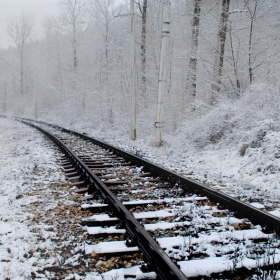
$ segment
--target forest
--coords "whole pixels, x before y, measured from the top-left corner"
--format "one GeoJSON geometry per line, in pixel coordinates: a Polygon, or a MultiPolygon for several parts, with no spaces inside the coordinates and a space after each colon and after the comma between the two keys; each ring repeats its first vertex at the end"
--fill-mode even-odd
{"type": "MultiPolygon", "coordinates": [[[[104,241],[114,240],[135,246],[136,235],[131,235],[129,231],[114,238],[125,223],[122,218],[118,228],[112,229],[111,223],[119,209],[106,205],[111,200],[93,189],[98,180],[123,201],[132,203],[128,214],[144,214],[138,233],[150,225],[153,238],[159,243],[162,237],[174,240],[182,237],[180,243],[167,242],[165,250],[188,277],[206,275],[204,279],[228,277],[235,279],[280,279],[279,260],[279,235],[271,232],[269,226],[280,216],[280,0],[57,0],[59,14],[39,19],[35,14],[23,13],[7,22],[7,34],[14,44],[8,47],[0,46],[0,245],[0,275],[5,279],[128,279],[142,279],[134,269],[136,263],[125,256],[125,263],[98,252],[95,245],[108,248],[104,241]],[[52,127],[46,128],[78,155],[82,163],[97,179],[91,180],[72,160],[67,160],[44,134],[13,119],[26,118],[58,125],[94,138],[138,156],[135,167],[130,155],[126,157],[109,150],[98,148],[89,141],[78,142],[72,134],[69,138],[52,127]],[[105,226],[92,227],[97,210],[90,211],[95,203],[100,209],[101,216],[109,214],[105,226]],[[157,164],[174,175],[163,175],[156,166],[146,170],[144,162],[157,164]],[[253,224],[248,219],[246,210],[258,222],[253,224]],[[234,209],[234,213],[223,207],[222,201],[234,209]],[[226,269],[238,274],[220,274],[226,269]],[[244,278],[239,278],[239,271],[245,271],[244,278]],[[104,277],[105,271],[116,268],[104,277]],[[149,222],[145,212],[152,214],[149,222]],[[239,206],[234,206],[233,200],[237,201],[239,206]]],[[[130,250],[142,263],[143,255],[130,250]]]]}
{"type": "MultiPolygon", "coordinates": [[[[279,66],[280,52],[279,35],[280,17],[279,2],[275,0],[141,0],[134,1],[135,53],[136,126],[138,139],[154,135],[156,125],[160,125],[164,135],[180,135],[192,140],[193,145],[203,146],[217,142],[239,125],[246,129],[268,119],[279,124],[279,66]],[[164,4],[170,8],[167,55],[165,64],[166,74],[162,106],[163,119],[161,124],[156,123],[156,110],[158,99],[160,78],[162,34],[164,4]]],[[[0,50],[0,87],[1,101],[0,114],[44,120],[85,123],[101,131],[114,131],[129,138],[131,75],[131,12],[128,0],[58,0],[60,14],[56,17],[49,17],[39,21],[31,14],[23,14],[8,23],[7,32],[14,42],[14,46],[0,50]],[[34,27],[39,24],[43,34],[39,39],[34,36],[34,27]]]]}

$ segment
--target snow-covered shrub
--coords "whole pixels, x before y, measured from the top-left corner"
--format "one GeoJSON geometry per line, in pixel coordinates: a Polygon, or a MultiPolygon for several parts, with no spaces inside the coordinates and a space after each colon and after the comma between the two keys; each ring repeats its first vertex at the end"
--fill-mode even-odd
{"type": "Polygon", "coordinates": [[[234,117],[234,112],[231,107],[230,103],[222,103],[217,107],[210,111],[206,114],[196,119],[189,120],[185,123],[183,131],[184,131],[189,142],[197,148],[201,149],[206,146],[210,144],[215,144],[223,139],[232,131],[233,125],[230,121],[234,117]]]}
{"type": "Polygon", "coordinates": [[[274,86],[263,84],[255,84],[248,88],[248,89],[241,98],[236,104],[239,111],[247,116],[249,120],[254,122],[254,119],[258,120],[262,120],[265,118],[272,119],[276,122],[280,120],[279,112],[280,106],[280,96],[279,89],[274,86]]]}
{"type": "Polygon", "coordinates": [[[209,149],[209,145],[219,145],[216,147],[223,147],[236,144],[239,148],[239,155],[244,156],[248,148],[259,148],[268,130],[271,131],[280,132],[280,119],[279,115],[280,103],[280,96],[279,89],[275,87],[263,84],[256,84],[249,88],[239,100],[223,100],[214,108],[208,111],[205,115],[188,120],[183,126],[182,130],[187,141],[197,149],[209,149]]]}

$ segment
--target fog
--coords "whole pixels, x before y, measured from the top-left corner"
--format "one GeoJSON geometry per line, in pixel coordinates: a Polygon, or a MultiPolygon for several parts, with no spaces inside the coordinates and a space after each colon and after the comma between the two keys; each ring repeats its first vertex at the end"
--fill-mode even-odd
{"type": "MultiPolygon", "coordinates": [[[[0,48],[6,48],[10,45],[14,46],[14,43],[7,33],[7,23],[9,20],[16,19],[20,14],[25,13],[30,13],[36,16],[36,19],[38,23],[46,17],[52,15],[57,15],[59,12],[57,5],[58,0],[0,0],[0,7],[1,5],[0,14],[0,48]]],[[[42,37],[40,25],[38,24],[34,36],[40,38],[42,37]]]]}

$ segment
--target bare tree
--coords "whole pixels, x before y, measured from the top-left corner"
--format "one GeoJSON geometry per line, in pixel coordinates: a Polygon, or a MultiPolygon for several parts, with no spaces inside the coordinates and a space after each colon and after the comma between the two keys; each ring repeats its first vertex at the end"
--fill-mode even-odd
{"type": "Polygon", "coordinates": [[[222,0],[222,12],[220,18],[220,23],[219,30],[217,38],[217,45],[215,55],[214,67],[213,72],[213,81],[211,87],[212,91],[213,91],[212,95],[211,102],[212,105],[216,103],[217,101],[217,93],[220,92],[221,79],[224,61],[225,47],[226,38],[227,30],[227,26],[229,15],[229,10],[230,0],[222,0]]]}
{"type": "Polygon", "coordinates": [[[92,4],[92,11],[93,15],[97,21],[97,25],[101,23],[102,28],[101,29],[101,33],[104,40],[104,46],[101,47],[101,53],[104,54],[100,56],[101,69],[100,74],[100,80],[102,85],[101,88],[105,88],[107,99],[108,108],[109,108],[108,112],[108,116],[111,124],[113,123],[113,118],[112,97],[110,94],[109,86],[110,72],[110,46],[111,40],[110,31],[110,27],[116,17],[116,16],[120,15],[121,9],[122,11],[122,6],[116,5],[116,0],[95,0],[92,4]],[[104,57],[105,54],[105,59],[104,57]]]}
{"type": "Polygon", "coordinates": [[[87,29],[90,21],[88,17],[87,8],[87,0],[60,0],[58,4],[61,10],[61,24],[60,28],[61,33],[65,35],[70,37],[70,39],[72,46],[73,64],[75,70],[78,66],[78,60],[77,49],[81,38],[87,29]]]}
{"type": "Polygon", "coordinates": [[[58,25],[57,20],[55,17],[49,17],[44,20],[43,25],[45,33],[46,51],[46,60],[45,65],[52,70],[48,71],[48,72],[50,76],[49,81],[54,80],[52,81],[56,81],[57,85],[59,85],[60,95],[61,98],[65,98],[64,94],[63,93],[63,77],[62,73],[63,68],[61,60],[61,50],[59,45],[59,41],[60,33],[57,32],[59,23],[58,25]]]}
{"type": "MultiPolygon", "coordinates": [[[[191,49],[191,53],[189,63],[189,71],[187,79],[187,88],[190,92],[192,97],[192,101],[195,101],[196,97],[197,81],[197,60],[198,42],[199,30],[200,12],[201,0],[195,0],[194,3],[194,13],[192,21],[192,34],[191,49]]],[[[193,103],[193,110],[195,110],[195,106],[193,103]]]]}
{"type": "Polygon", "coordinates": [[[249,48],[248,53],[248,64],[249,78],[250,84],[252,84],[254,75],[253,70],[253,66],[254,62],[252,58],[252,46],[253,38],[254,26],[255,22],[257,19],[257,17],[259,10],[264,2],[264,0],[252,0],[254,1],[245,0],[245,4],[248,11],[249,16],[250,20],[249,36],[249,40],[248,47],[249,48]],[[253,7],[250,6],[250,2],[253,2],[253,7]]]}
{"type": "Polygon", "coordinates": [[[12,38],[16,45],[20,53],[20,85],[21,91],[20,89],[22,96],[24,93],[24,70],[25,72],[24,65],[24,56],[26,44],[27,44],[31,37],[32,31],[35,25],[35,18],[33,15],[29,14],[25,14],[23,13],[18,20],[14,20],[14,19],[8,22],[8,24],[7,31],[10,37],[12,38]]]}
{"type": "Polygon", "coordinates": [[[109,27],[112,22],[115,18],[120,12],[120,10],[115,4],[115,0],[95,0],[93,6],[93,10],[95,11],[95,15],[98,19],[103,25],[105,29],[104,35],[105,47],[105,68],[108,73],[109,61],[109,27]]]}

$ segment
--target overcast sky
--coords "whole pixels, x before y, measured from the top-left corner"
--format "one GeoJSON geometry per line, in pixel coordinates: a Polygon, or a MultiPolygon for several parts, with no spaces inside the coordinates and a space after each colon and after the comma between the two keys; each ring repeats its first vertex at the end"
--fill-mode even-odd
{"type": "Polygon", "coordinates": [[[57,15],[59,11],[56,4],[58,0],[0,0],[0,48],[5,48],[9,46],[14,44],[7,34],[7,20],[9,19],[18,18],[23,12],[27,13],[31,13],[35,15],[37,24],[36,36],[39,36],[40,30],[38,29],[41,24],[41,20],[45,17],[53,14],[57,15]]]}

